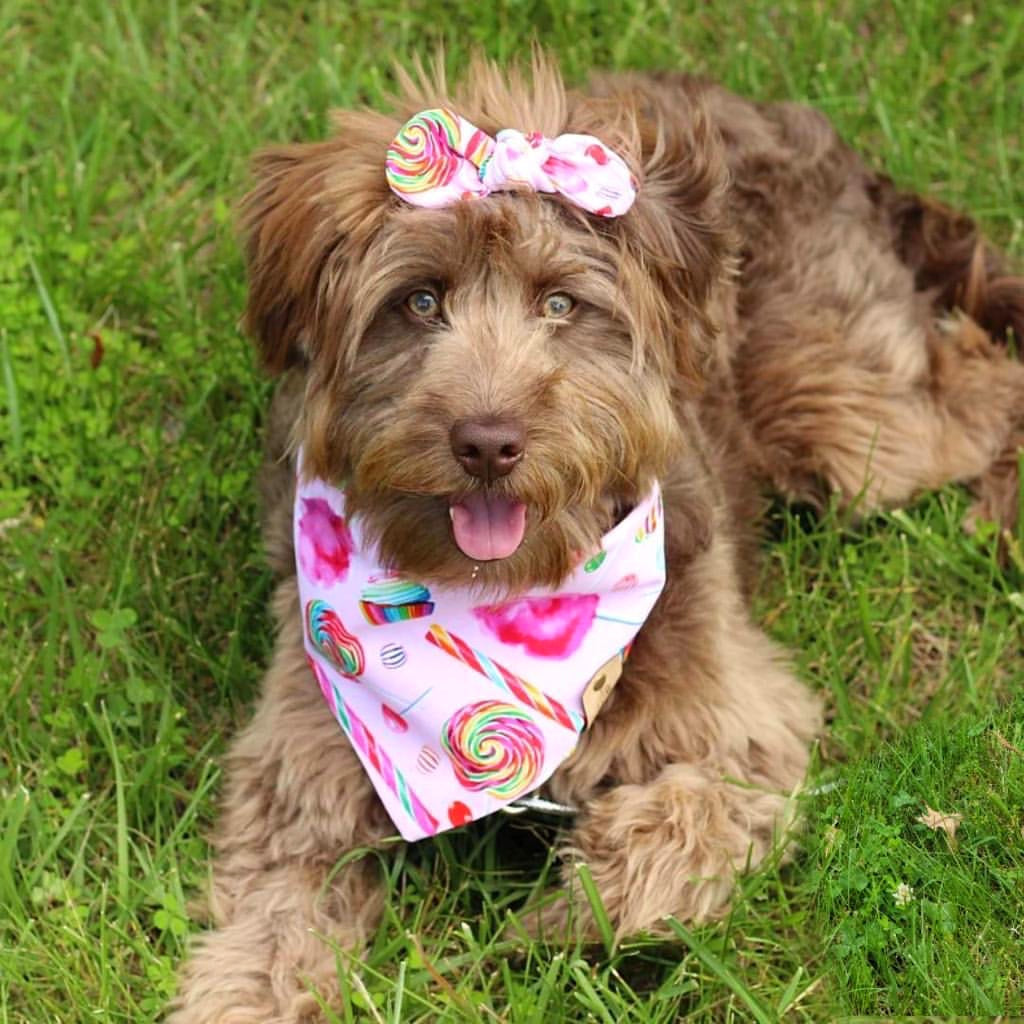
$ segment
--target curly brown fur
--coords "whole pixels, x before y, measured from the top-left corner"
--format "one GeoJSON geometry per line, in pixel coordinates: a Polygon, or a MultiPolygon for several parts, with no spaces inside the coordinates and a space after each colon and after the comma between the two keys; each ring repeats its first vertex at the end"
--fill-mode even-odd
{"type": "Polygon", "coordinates": [[[637,641],[616,691],[548,789],[582,809],[564,844],[566,889],[526,916],[536,930],[593,932],[587,910],[570,899],[573,861],[586,861],[618,933],[655,928],[667,913],[700,921],[725,911],[737,871],[760,863],[787,825],[820,720],[818,702],[793,676],[782,653],[751,620],[742,595],[757,510],[766,487],[814,501],[830,490],[870,507],[955,479],[973,483],[987,512],[1008,523],[1015,514],[1012,452],[1023,436],[1024,371],[989,334],[1018,331],[1024,291],[966,221],[894,190],[842,143],[821,115],[793,105],[754,105],[710,84],[679,76],[601,78],[587,94],[566,93],[552,64],[538,58],[529,77],[476,62],[464,87],[450,98],[442,81],[408,82],[394,114],[342,114],[332,141],[270,150],[256,160],[257,185],[246,203],[250,288],[247,320],[271,370],[289,370],[274,405],[265,492],[268,542],[280,581],[275,607],[280,639],[255,719],[231,749],[210,902],[215,924],[184,971],[173,1024],[296,1022],[317,1016],[311,987],[336,1000],[334,945],[358,948],[375,926],[384,899],[372,860],[345,858],[356,847],[377,847],[394,831],[304,664],[291,546],[292,456],[301,442],[314,474],[346,482],[348,500],[394,563],[430,581],[468,584],[474,565],[453,542],[447,507],[476,486],[451,454],[448,430],[463,416],[514,416],[527,425],[527,458],[495,487],[529,506],[527,535],[514,555],[480,565],[480,586],[497,594],[559,581],[622,509],[660,478],[666,503],[668,586],[637,641]],[[433,212],[405,206],[387,192],[382,171],[383,151],[405,116],[446,101],[488,132],[503,126],[595,133],[624,156],[642,183],[636,208],[617,221],[598,221],[550,196],[504,195],[433,212]],[[403,297],[428,284],[444,296],[445,318],[427,324],[405,312],[403,297]],[[564,322],[541,318],[538,303],[552,289],[572,293],[580,304],[564,322]]]}

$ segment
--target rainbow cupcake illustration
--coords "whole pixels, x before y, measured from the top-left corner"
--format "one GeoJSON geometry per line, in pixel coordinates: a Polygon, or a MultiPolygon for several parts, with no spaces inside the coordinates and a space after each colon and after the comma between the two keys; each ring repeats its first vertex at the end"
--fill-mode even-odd
{"type": "Polygon", "coordinates": [[[421,584],[407,580],[397,575],[371,577],[360,596],[360,608],[367,622],[372,625],[380,625],[422,618],[433,614],[434,607],[429,590],[421,584]]]}

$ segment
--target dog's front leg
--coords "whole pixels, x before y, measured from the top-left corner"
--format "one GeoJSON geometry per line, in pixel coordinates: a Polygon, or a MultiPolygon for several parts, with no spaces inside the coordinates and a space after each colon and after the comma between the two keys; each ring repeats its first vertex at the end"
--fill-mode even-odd
{"type": "MultiPolygon", "coordinates": [[[[169,1024],[295,1024],[317,1018],[316,990],[327,1004],[337,1001],[336,950],[359,948],[378,923],[383,901],[376,855],[357,856],[359,848],[377,845],[394,831],[358,759],[323,700],[303,653],[301,633],[283,635],[266,679],[262,702],[252,723],[234,744],[228,759],[226,796],[214,843],[216,853],[209,909],[215,929],[200,938],[184,971],[169,1024]]],[[[293,584],[284,584],[281,591],[290,590],[289,608],[295,604],[293,584]]]]}
{"type": "Polygon", "coordinates": [[[590,874],[617,937],[644,931],[665,933],[664,919],[668,914],[687,921],[703,921],[720,915],[728,906],[739,873],[763,861],[792,816],[785,795],[732,782],[707,767],[683,764],[668,765],[652,782],[641,785],[621,785],[589,803],[568,840],[564,889],[550,896],[535,914],[523,916],[527,930],[554,941],[568,935],[594,941],[600,937],[590,905],[573,873],[581,868],[590,874]]]}
{"type": "MultiPolygon", "coordinates": [[[[522,918],[527,929],[552,938],[566,932],[587,938],[598,938],[591,907],[575,877],[578,864],[588,870],[617,935],[663,930],[667,914],[691,921],[712,919],[726,911],[739,873],[762,862],[793,822],[792,797],[804,778],[811,743],[821,724],[819,701],[791,673],[777,649],[731,601],[733,613],[700,620],[670,636],[655,618],[652,624],[669,645],[638,642],[633,674],[623,678],[620,701],[600,716],[552,789],[556,798],[581,806],[580,817],[564,846],[564,887],[522,918]]],[[[658,615],[678,620],[674,587],[658,615]]]]}

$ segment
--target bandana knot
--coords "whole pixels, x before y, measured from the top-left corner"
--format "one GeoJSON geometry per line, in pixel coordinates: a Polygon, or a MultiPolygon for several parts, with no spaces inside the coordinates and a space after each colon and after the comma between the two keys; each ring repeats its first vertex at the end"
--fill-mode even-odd
{"type": "Polygon", "coordinates": [[[386,177],[391,190],[409,204],[430,208],[444,207],[465,199],[481,198],[494,192],[524,190],[559,194],[586,211],[604,217],[617,217],[627,212],[636,198],[637,184],[623,159],[592,135],[564,134],[552,139],[535,132],[527,133],[504,128],[493,138],[446,107],[419,112],[402,127],[386,153],[386,177]]]}

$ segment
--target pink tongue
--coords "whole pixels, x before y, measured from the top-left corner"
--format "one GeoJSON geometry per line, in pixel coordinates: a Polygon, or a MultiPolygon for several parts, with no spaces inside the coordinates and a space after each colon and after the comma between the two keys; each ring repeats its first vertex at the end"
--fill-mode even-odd
{"type": "Polygon", "coordinates": [[[467,557],[480,561],[506,558],[515,552],[522,540],[525,532],[526,507],[523,503],[509,499],[475,492],[462,501],[451,506],[451,513],[455,542],[467,557]]]}

